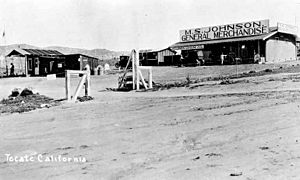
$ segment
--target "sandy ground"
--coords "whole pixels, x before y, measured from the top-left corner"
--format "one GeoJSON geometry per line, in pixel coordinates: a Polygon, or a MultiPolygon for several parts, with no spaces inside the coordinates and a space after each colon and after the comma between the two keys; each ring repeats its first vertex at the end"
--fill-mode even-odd
{"type": "MultiPolygon", "coordinates": [[[[151,92],[119,92],[105,91],[106,88],[116,88],[118,75],[106,75],[92,78],[92,94],[95,99],[91,101],[73,104],[64,102],[59,106],[18,114],[0,114],[1,145],[0,152],[0,179],[113,179],[155,179],[159,180],[184,179],[243,179],[247,180],[274,179],[300,179],[300,72],[298,73],[286,73],[236,79],[234,84],[220,85],[220,81],[214,81],[192,84],[188,87],[174,88],[167,90],[151,92]],[[88,162],[7,162],[5,154],[9,154],[20,157],[27,155],[35,157],[41,154],[45,156],[85,157],[88,162]]],[[[14,87],[31,87],[40,93],[57,99],[64,98],[64,78],[48,81],[44,78],[12,78],[0,80],[0,98],[6,97],[14,87]]],[[[168,76],[171,81],[183,80],[188,73],[195,78],[211,75],[230,74],[235,73],[234,67],[218,67],[177,68],[165,67],[154,69],[154,81],[164,82],[168,76]]],[[[238,66],[244,71],[264,69],[268,66],[238,66]]],[[[73,85],[79,80],[74,78],[73,85]]]]}

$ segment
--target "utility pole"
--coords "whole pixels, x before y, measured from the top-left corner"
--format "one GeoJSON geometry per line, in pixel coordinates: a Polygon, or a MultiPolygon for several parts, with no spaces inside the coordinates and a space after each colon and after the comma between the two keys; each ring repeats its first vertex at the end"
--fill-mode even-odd
{"type": "Polygon", "coordinates": [[[1,35],[3,39],[4,51],[3,58],[4,56],[6,71],[6,76],[8,76],[8,64],[6,56],[7,51],[6,42],[6,32],[5,25],[4,23],[4,27],[1,35]]]}

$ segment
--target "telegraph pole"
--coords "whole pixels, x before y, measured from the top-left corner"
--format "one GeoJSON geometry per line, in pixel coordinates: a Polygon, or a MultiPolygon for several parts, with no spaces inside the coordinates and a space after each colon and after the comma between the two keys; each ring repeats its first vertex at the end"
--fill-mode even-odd
{"type": "Polygon", "coordinates": [[[4,57],[5,62],[6,72],[6,76],[8,76],[8,67],[6,55],[7,51],[6,42],[6,32],[5,25],[4,23],[4,27],[1,35],[3,40],[4,50],[3,59],[4,57]]]}

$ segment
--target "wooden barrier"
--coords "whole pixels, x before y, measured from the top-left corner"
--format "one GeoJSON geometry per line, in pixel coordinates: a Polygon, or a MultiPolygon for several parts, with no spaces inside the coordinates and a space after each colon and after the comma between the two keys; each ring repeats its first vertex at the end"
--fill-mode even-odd
{"type": "Polygon", "coordinates": [[[85,67],[86,70],[85,71],[71,70],[66,70],[65,82],[66,94],[66,99],[69,101],[74,102],[76,101],[78,96],[80,92],[80,88],[81,90],[84,84],[85,86],[85,94],[86,96],[90,96],[90,84],[91,86],[90,77],[90,67],[91,66],[87,65],[85,67]],[[77,87],[74,95],[72,97],[71,94],[71,85],[70,81],[71,79],[71,75],[83,75],[77,87]]]}
{"type": "MultiPolygon", "coordinates": [[[[121,78],[120,76],[121,80],[120,78],[118,89],[122,88],[123,87],[125,83],[125,79],[127,74],[129,71],[128,67],[129,67],[130,62],[133,61],[134,54],[136,53],[135,50],[132,50],[131,54],[126,65],[125,70],[124,68],[124,72],[122,76],[121,78]]],[[[134,86],[135,83],[134,82],[135,77],[134,79],[135,72],[134,74],[134,68],[132,68],[133,76],[132,74],[133,78],[133,89],[135,89],[134,86]]]]}
{"type": "Polygon", "coordinates": [[[135,51],[132,62],[133,74],[133,89],[139,90],[140,88],[140,80],[145,88],[146,89],[151,89],[152,87],[152,67],[150,66],[139,66],[139,57],[135,51]],[[143,70],[149,71],[148,72],[148,85],[146,82],[143,76],[142,71],[143,70]]]}
{"type": "Polygon", "coordinates": [[[138,90],[140,89],[140,83],[141,81],[145,89],[151,89],[152,87],[152,67],[148,66],[139,66],[139,56],[137,55],[138,53],[134,50],[133,49],[129,58],[123,74],[120,78],[118,89],[122,88],[126,82],[125,81],[127,73],[131,70],[128,69],[128,67],[131,61],[132,63],[132,89],[135,90],[135,89],[138,90]],[[147,70],[148,72],[148,82],[147,84],[142,74],[142,70],[147,70]]]}
{"type": "MultiPolygon", "coordinates": [[[[152,87],[152,67],[141,66],[137,66],[137,82],[139,82],[139,79],[141,79],[143,86],[144,84],[145,89],[151,89],[152,87]],[[140,70],[147,70],[148,72],[148,84],[146,83],[142,74],[142,71],[140,70]]],[[[139,85],[140,83],[136,83],[137,88],[135,89],[139,90],[140,89],[139,85]]]]}

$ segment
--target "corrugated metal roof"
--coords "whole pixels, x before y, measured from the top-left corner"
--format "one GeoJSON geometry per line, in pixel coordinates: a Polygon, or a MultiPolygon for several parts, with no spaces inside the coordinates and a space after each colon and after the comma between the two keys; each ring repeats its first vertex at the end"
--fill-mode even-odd
{"type": "Polygon", "coordinates": [[[60,52],[55,50],[50,50],[34,49],[22,49],[18,48],[13,50],[6,56],[17,55],[19,55],[23,56],[27,55],[42,56],[49,56],[47,57],[53,56],[51,57],[56,56],[61,56],[65,55],[60,52]]]}
{"type": "Polygon", "coordinates": [[[34,49],[22,49],[31,55],[44,56],[52,56],[65,55],[60,52],[56,50],[50,50],[34,49]]]}
{"type": "Polygon", "coordinates": [[[139,50],[139,53],[143,53],[154,52],[154,50],[150,49],[146,49],[148,50],[139,50]]]}
{"type": "Polygon", "coordinates": [[[173,51],[174,53],[174,51],[172,48],[171,50],[169,46],[168,48],[160,49],[153,49],[143,50],[139,50],[139,53],[146,53],[155,52],[159,52],[167,50],[173,51]]]}
{"type": "Polygon", "coordinates": [[[80,55],[88,58],[99,59],[99,58],[86,55],[87,54],[75,53],[73,54],[67,54],[64,56],[80,56],[80,55]]]}
{"type": "Polygon", "coordinates": [[[14,49],[7,54],[6,56],[19,55],[23,56],[28,55],[30,54],[22,49],[16,48],[18,49],[14,49]]]}
{"type": "Polygon", "coordinates": [[[204,41],[186,42],[179,42],[172,45],[169,47],[175,50],[179,50],[183,48],[183,47],[192,46],[202,45],[211,44],[224,43],[229,42],[246,41],[257,40],[261,40],[265,38],[265,37],[269,35],[269,33],[267,34],[255,36],[244,37],[232,38],[224,39],[208,40],[204,41]]]}

